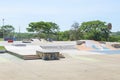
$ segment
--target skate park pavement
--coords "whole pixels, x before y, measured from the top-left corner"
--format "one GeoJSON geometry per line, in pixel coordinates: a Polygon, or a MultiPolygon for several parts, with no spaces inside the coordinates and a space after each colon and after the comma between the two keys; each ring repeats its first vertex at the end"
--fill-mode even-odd
{"type": "MultiPolygon", "coordinates": [[[[62,50],[61,53],[65,54],[66,58],[60,59],[61,60],[48,61],[44,61],[39,59],[35,60],[25,60],[21,59],[9,54],[5,53],[0,54],[0,79],[3,80],[42,80],[81,80],[120,80],[120,72],[119,67],[120,69],[120,62],[119,64],[120,58],[120,54],[109,54],[111,55],[106,54],[102,54],[95,52],[84,51],[80,51],[75,49],[70,50],[66,49],[68,50],[62,50]]],[[[40,49],[41,49],[40,45],[45,46],[43,45],[48,44],[47,46],[54,43],[42,43],[36,44],[35,42],[35,45],[31,43],[30,45],[28,42],[27,46],[18,47],[18,46],[16,47],[12,45],[13,43],[9,43],[5,42],[0,42],[1,45],[3,45],[12,50],[16,50],[16,52],[20,52],[23,56],[23,52],[27,53],[25,55],[31,54],[29,55],[34,55],[35,50],[40,49]]],[[[63,42],[55,42],[56,45],[57,43],[60,45],[65,43],[63,42]]],[[[70,46],[71,45],[74,45],[74,42],[70,42],[70,46]]],[[[18,44],[22,42],[16,42],[14,44],[18,44]]],[[[69,41],[68,43],[65,45],[69,44],[69,41]]]]}

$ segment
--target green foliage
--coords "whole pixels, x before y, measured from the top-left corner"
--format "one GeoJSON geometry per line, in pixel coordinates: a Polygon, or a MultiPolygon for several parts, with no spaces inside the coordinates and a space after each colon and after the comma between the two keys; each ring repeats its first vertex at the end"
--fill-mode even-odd
{"type": "Polygon", "coordinates": [[[72,24],[71,28],[72,27],[70,31],[70,40],[78,40],[79,38],[79,33],[81,32],[78,31],[79,27],[79,23],[75,22],[74,24],[72,24]]]}
{"type": "Polygon", "coordinates": [[[0,30],[0,38],[3,38],[3,32],[4,31],[0,30]]]}
{"type": "Polygon", "coordinates": [[[120,42],[120,32],[119,31],[117,32],[112,32],[110,37],[109,40],[109,41],[114,42],[120,42]]]}
{"type": "Polygon", "coordinates": [[[109,41],[112,42],[119,42],[120,38],[120,36],[110,36],[110,37],[109,41]]]}
{"type": "Polygon", "coordinates": [[[107,41],[108,40],[110,31],[107,26],[106,23],[98,20],[97,21],[93,21],[85,22],[82,23],[79,29],[79,31],[83,33],[84,35],[81,36],[85,39],[91,39],[99,41],[103,40],[107,41]]]}
{"type": "Polygon", "coordinates": [[[112,35],[117,36],[115,35],[120,35],[120,31],[116,32],[112,32],[112,35]]]}
{"type": "Polygon", "coordinates": [[[2,26],[1,29],[2,30],[4,30],[4,32],[9,32],[7,33],[14,31],[14,27],[11,25],[4,25],[6,26],[2,26]]]}
{"type": "Polygon", "coordinates": [[[0,41],[3,41],[3,38],[0,38],[0,41]]]}
{"type": "Polygon", "coordinates": [[[0,32],[2,32],[4,37],[13,37],[14,30],[15,30],[13,26],[11,25],[4,25],[6,26],[2,26],[0,32]]]}
{"type": "Polygon", "coordinates": [[[110,29],[112,28],[112,24],[110,23],[106,24],[106,22],[98,21],[100,20],[97,20],[93,21],[83,22],[80,26],[79,23],[75,22],[76,23],[72,24],[71,29],[66,31],[61,31],[60,33],[59,28],[59,27],[56,23],[50,22],[46,22],[42,21],[38,22],[31,22],[28,27],[27,30],[29,32],[35,32],[34,37],[43,38],[51,38],[55,40],[64,40],[64,41],[68,40],[72,40],[87,39],[101,41],[106,41],[111,40],[111,42],[114,37],[112,37],[110,36],[111,32],[110,29]]]}
{"type": "Polygon", "coordinates": [[[0,46],[0,50],[5,50],[7,49],[3,46],[0,46]]]}
{"type": "Polygon", "coordinates": [[[70,36],[70,32],[69,31],[66,31],[62,32],[58,32],[58,40],[61,41],[66,41],[70,39],[69,36],[70,36]]]}
{"type": "Polygon", "coordinates": [[[44,38],[42,37],[46,38],[50,38],[50,36],[52,36],[56,34],[59,30],[59,26],[55,23],[51,22],[47,22],[42,21],[38,22],[32,22],[30,23],[28,28],[27,29],[28,32],[36,32],[39,38],[44,38]]]}
{"type": "Polygon", "coordinates": [[[15,36],[16,40],[22,40],[27,39],[36,38],[36,34],[34,33],[14,33],[14,38],[15,36]]]}

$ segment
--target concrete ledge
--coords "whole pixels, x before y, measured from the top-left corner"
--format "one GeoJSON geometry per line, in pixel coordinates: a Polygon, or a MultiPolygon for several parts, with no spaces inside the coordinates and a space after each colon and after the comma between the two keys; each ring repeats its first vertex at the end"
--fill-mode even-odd
{"type": "Polygon", "coordinates": [[[40,59],[39,56],[35,55],[21,55],[17,53],[11,51],[7,51],[8,53],[15,56],[25,60],[29,60],[40,59]]]}
{"type": "Polygon", "coordinates": [[[53,51],[36,51],[36,53],[39,57],[40,58],[44,60],[59,60],[59,52],[53,51]]]}
{"type": "Polygon", "coordinates": [[[77,49],[75,45],[41,45],[40,47],[43,49],[52,51],[57,50],[58,51],[62,50],[66,50],[77,49]]]}
{"type": "Polygon", "coordinates": [[[0,53],[5,53],[7,51],[5,50],[0,50],[0,53]]]}
{"type": "Polygon", "coordinates": [[[23,40],[22,43],[31,43],[31,41],[29,41],[23,40]]]}
{"type": "Polygon", "coordinates": [[[115,48],[120,48],[120,44],[113,44],[111,45],[115,48]]]}
{"type": "Polygon", "coordinates": [[[77,40],[76,43],[77,45],[81,45],[85,43],[85,41],[77,40]]]}
{"type": "Polygon", "coordinates": [[[23,47],[27,45],[25,44],[11,44],[14,46],[18,46],[22,47],[23,45],[23,47]]]}

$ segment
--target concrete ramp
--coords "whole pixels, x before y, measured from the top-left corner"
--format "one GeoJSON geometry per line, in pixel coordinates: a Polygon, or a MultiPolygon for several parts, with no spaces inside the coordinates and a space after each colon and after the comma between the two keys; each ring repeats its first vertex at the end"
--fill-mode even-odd
{"type": "Polygon", "coordinates": [[[86,46],[92,48],[96,50],[105,50],[110,48],[107,48],[105,44],[102,44],[96,41],[88,40],[86,40],[86,46]]]}

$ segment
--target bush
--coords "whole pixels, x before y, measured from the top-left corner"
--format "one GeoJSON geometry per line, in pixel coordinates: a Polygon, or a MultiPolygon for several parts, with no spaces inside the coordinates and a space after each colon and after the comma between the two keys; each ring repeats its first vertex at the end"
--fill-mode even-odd
{"type": "Polygon", "coordinates": [[[114,42],[120,42],[120,36],[110,36],[109,41],[114,42]]]}

